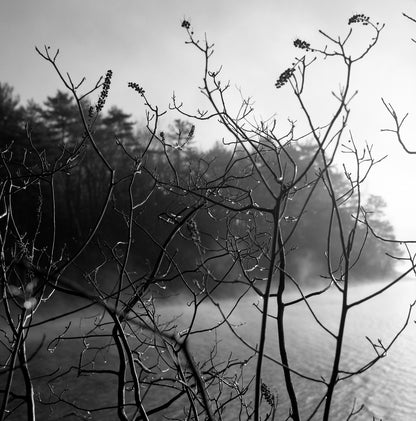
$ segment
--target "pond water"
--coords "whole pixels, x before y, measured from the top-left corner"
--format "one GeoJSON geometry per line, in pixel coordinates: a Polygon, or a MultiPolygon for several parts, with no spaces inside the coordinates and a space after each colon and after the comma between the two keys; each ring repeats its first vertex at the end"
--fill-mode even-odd
{"type": "MultiPolygon", "coordinates": [[[[352,419],[357,420],[410,421],[416,419],[416,336],[416,310],[411,316],[408,326],[384,357],[366,372],[341,382],[335,391],[331,420],[346,420],[355,402],[355,407],[364,406],[361,412],[352,419]]],[[[387,346],[404,324],[409,310],[409,306],[416,296],[416,283],[411,281],[405,281],[372,300],[351,309],[349,313],[341,364],[341,369],[348,371],[357,371],[377,354],[367,337],[377,344],[379,339],[383,345],[387,346]]],[[[288,308],[285,316],[287,343],[291,368],[311,377],[328,379],[336,342],[315,323],[304,303],[288,308]]],[[[241,302],[230,318],[240,336],[255,347],[258,342],[260,313],[252,303],[262,304],[250,297],[241,302]]],[[[339,320],[340,296],[335,290],[310,300],[317,317],[335,332],[339,320]]],[[[281,369],[267,360],[264,365],[263,380],[279,398],[278,419],[286,419],[288,412],[288,401],[285,391],[281,369]]],[[[307,419],[323,395],[324,389],[317,383],[294,377],[303,419],[307,419]]],[[[218,330],[219,354],[224,357],[230,354],[240,357],[247,351],[228,328],[218,330]]],[[[200,327],[212,326],[221,320],[217,306],[206,304],[203,308],[200,327]]],[[[379,289],[383,283],[370,283],[350,288],[351,302],[379,289]]],[[[268,354],[278,359],[275,322],[270,318],[266,349],[268,354]]],[[[206,334],[193,337],[192,343],[195,354],[201,357],[210,351],[210,343],[206,334]]],[[[246,368],[246,379],[255,373],[255,364],[248,364],[246,368]]],[[[173,314],[183,312],[183,307],[170,306],[168,313],[173,314]]],[[[220,304],[225,310],[232,305],[232,301],[222,300],[220,304]]],[[[225,419],[231,420],[235,419],[230,411],[225,419]]],[[[322,419],[319,412],[315,419],[322,419]]]]}
{"type": "MultiPolygon", "coordinates": [[[[363,410],[352,420],[414,421],[416,416],[416,308],[405,330],[383,359],[364,373],[341,382],[335,391],[333,405],[330,419],[336,421],[346,420],[355,402],[356,408],[364,404],[363,410]]],[[[414,280],[407,280],[363,305],[352,308],[349,314],[341,364],[342,370],[357,370],[374,357],[375,352],[367,337],[375,343],[379,340],[386,346],[403,326],[409,310],[409,305],[416,299],[416,284],[414,280]]],[[[304,303],[287,308],[285,318],[287,346],[291,368],[310,377],[328,379],[334,352],[334,340],[317,325],[304,303]]],[[[76,377],[76,370],[72,379],[56,378],[52,383],[57,393],[65,388],[68,399],[79,404],[80,408],[97,407],[116,402],[116,380],[112,377],[98,376],[76,377]]],[[[192,335],[190,345],[196,361],[202,361],[208,357],[214,342],[218,342],[217,359],[222,361],[231,356],[244,360],[251,352],[235,337],[227,326],[222,326],[216,330],[216,337],[213,331],[192,335]]],[[[228,319],[241,338],[256,348],[259,338],[260,314],[256,306],[261,306],[258,297],[244,297],[228,319]]],[[[58,347],[40,353],[30,365],[34,376],[55,372],[56,368],[77,365],[82,347],[62,340],[58,347]]],[[[281,367],[266,360],[263,367],[262,380],[278,397],[277,420],[286,420],[288,413],[289,403],[286,395],[281,367]]],[[[335,332],[339,318],[340,296],[335,290],[327,292],[325,296],[311,298],[310,303],[319,319],[335,332]]],[[[323,395],[324,390],[319,383],[312,382],[293,376],[303,420],[307,419],[323,395]]],[[[180,296],[158,306],[164,320],[171,319],[176,316],[182,316],[176,321],[179,329],[187,324],[192,310],[180,296]]],[[[223,320],[217,305],[205,303],[199,309],[195,329],[211,328],[223,320]]],[[[49,337],[56,337],[66,329],[69,321],[64,319],[35,329],[31,335],[31,340],[36,347],[46,329],[49,337]]],[[[38,405],[38,416],[42,419],[76,419],[74,409],[38,405]]],[[[266,346],[266,353],[278,360],[278,345],[274,320],[270,318],[266,346]]],[[[379,289],[384,284],[375,282],[354,286],[350,292],[352,301],[379,289]]],[[[72,317],[71,333],[90,330],[94,319],[84,316],[77,321],[72,317]]],[[[114,410],[89,413],[87,419],[114,420],[114,410]]],[[[166,396],[157,393],[152,395],[146,406],[151,408],[166,400],[166,396]]],[[[234,305],[235,299],[220,299],[217,303],[226,312],[234,305]]],[[[246,382],[255,374],[255,365],[253,361],[244,367],[246,382]]],[[[224,415],[224,421],[232,421],[239,419],[231,405],[224,415]]],[[[105,357],[109,364],[117,364],[116,351],[110,351],[105,357]]],[[[44,385],[40,397],[45,398],[50,387],[44,385]]],[[[297,294],[293,291],[287,293],[287,301],[295,298],[297,294]]],[[[171,410],[171,415],[181,413],[181,407],[171,410]]],[[[276,308],[272,299],[269,307],[272,313],[276,308]]],[[[323,419],[318,411],[314,420],[323,419]]],[[[150,420],[162,419],[159,413],[150,420]]],[[[95,350],[92,341],[89,350],[95,350]]]]}

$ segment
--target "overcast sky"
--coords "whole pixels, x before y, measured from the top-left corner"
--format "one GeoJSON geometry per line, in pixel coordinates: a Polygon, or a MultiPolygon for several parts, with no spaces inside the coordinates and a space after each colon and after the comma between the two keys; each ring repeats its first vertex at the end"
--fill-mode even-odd
{"type": "MultiPolygon", "coordinates": [[[[208,1],[190,0],[111,0],[0,0],[0,81],[12,84],[24,103],[31,97],[40,103],[62,87],[51,67],[36,54],[34,46],[60,48],[59,65],[76,80],[85,76],[91,85],[110,68],[115,72],[108,105],[116,104],[133,115],[135,121],[144,122],[141,100],[126,84],[130,81],[137,82],[145,88],[150,100],[165,109],[173,91],[192,110],[204,103],[197,89],[201,80],[202,64],[197,52],[185,44],[186,34],[180,25],[183,18],[190,20],[197,35],[203,38],[204,32],[215,45],[214,64],[223,66],[223,77],[256,101],[257,115],[264,118],[274,114],[283,122],[296,111],[287,91],[276,91],[274,84],[279,74],[288,67],[299,52],[291,46],[297,37],[322,45],[318,28],[332,35],[346,35],[348,18],[356,13],[363,13],[386,25],[378,45],[368,58],[358,66],[353,80],[354,88],[360,90],[352,105],[352,127],[356,139],[374,144],[375,155],[390,155],[370,179],[365,191],[383,195],[389,206],[389,216],[400,237],[416,236],[416,188],[416,157],[407,157],[390,134],[380,133],[381,128],[391,127],[391,123],[381,103],[381,96],[393,103],[399,112],[410,113],[406,134],[410,145],[416,149],[416,114],[414,97],[416,92],[416,44],[411,42],[411,37],[416,38],[416,25],[402,17],[402,12],[416,17],[416,0],[356,0],[352,1],[338,0],[212,0],[208,1]]],[[[320,62],[310,80],[310,107],[318,118],[331,110],[328,101],[331,91],[342,84],[342,74],[320,62]]],[[[196,135],[208,145],[222,136],[211,128],[196,135]]],[[[355,27],[364,44],[369,42],[369,32],[355,27]]],[[[178,116],[170,114],[171,121],[178,116]]]]}

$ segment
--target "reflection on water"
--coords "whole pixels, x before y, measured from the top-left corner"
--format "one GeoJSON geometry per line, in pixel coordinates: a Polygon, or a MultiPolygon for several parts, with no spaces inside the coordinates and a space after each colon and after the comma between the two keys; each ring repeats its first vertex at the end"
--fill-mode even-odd
{"type": "MultiPolygon", "coordinates": [[[[416,331],[414,322],[416,314],[413,314],[408,327],[382,360],[363,374],[351,378],[339,384],[336,390],[331,420],[346,420],[356,399],[356,406],[366,406],[354,420],[369,420],[373,419],[410,421],[416,419],[416,331]]],[[[413,281],[407,281],[378,297],[360,306],[352,308],[349,314],[341,365],[341,369],[347,371],[357,371],[376,355],[372,345],[366,337],[377,343],[379,339],[383,345],[388,345],[405,321],[410,303],[415,299],[416,289],[413,281]]],[[[314,378],[324,377],[328,380],[335,341],[315,323],[310,313],[304,304],[290,307],[286,313],[287,343],[292,368],[314,378]]],[[[230,320],[236,325],[242,325],[236,329],[242,337],[255,346],[258,340],[259,330],[259,311],[253,306],[253,298],[246,300],[238,306],[230,320]]],[[[339,318],[340,298],[336,291],[332,291],[324,297],[313,298],[310,302],[319,319],[335,332],[339,318]]],[[[263,373],[263,379],[279,396],[279,419],[285,419],[288,413],[288,400],[284,393],[282,370],[266,361],[263,373]]],[[[324,389],[317,383],[310,383],[302,379],[296,379],[295,383],[299,394],[299,400],[304,417],[311,412],[322,396],[324,389]]],[[[225,327],[220,332],[220,354],[227,355],[232,352],[237,356],[244,355],[244,348],[225,327]]],[[[200,327],[213,325],[222,318],[215,306],[206,305],[200,323],[200,327]]],[[[378,289],[383,284],[373,283],[354,287],[351,291],[352,301],[378,289]]],[[[277,357],[277,342],[274,326],[275,322],[271,318],[266,349],[271,356],[277,357]]],[[[209,351],[206,334],[193,337],[193,348],[200,357],[209,351]]],[[[246,378],[254,374],[254,364],[247,366],[246,378]]],[[[223,300],[221,304],[224,309],[230,308],[231,303],[223,300]]],[[[169,314],[175,314],[175,307],[170,307],[169,314]]],[[[229,420],[233,419],[232,414],[228,414],[229,420]]],[[[177,308],[177,313],[184,310],[177,308]]]]}
{"type": "MultiPolygon", "coordinates": [[[[412,421],[416,419],[416,338],[415,311],[407,328],[385,357],[375,366],[363,374],[349,379],[339,385],[336,390],[331,420],[337,421],[346,420],[356,398],[356,406],[365,405],[364,409],[354,420],[412,421]]],[[[362,306],[351,309],[348,321],[342,359],[341,370],[356,371],[376,355],[367,337],[375,343],[379,340],[387,346],[405,321],[410,304],[416,297],[416,287],[413,281],[407,281],[362,306]]],[[[317,325],[305,305],[301,304],[287,308],[285,320],[290,363],[292,368],[310,377],[328,379],[334,350],[334,340],[317,325]]],[[[66,398],[84,407],[101,407],[105,405],[116,405],[117,379],[113,376],[77,377],[76,370],[71,377],[57,377],[51,382],[56,392],[66,390],[66,398]]],[[[215,340],[219,341],[217,359],[223,361],[230,356],[244,360],[250,352],[235,337],[226,326],[221,326],[216,334],[207,332],[191,335],[191,347],[196,361],[206,361],[215,340]]],[[[77,363],[84,344],[62,341],[53,353],[40,353],[31,365],[32,375],[37,376],[55,372],[57,367],[61,367],[60,372],[77,363]]],[[[229,319],[240,336],[254,347],[258,344],[260,312],[253,304],[258,304],[258,298],[246,297],[236,308],[229,319]]],[[[265,361],[261,378],[279,398],[277,421],[287,419],[289,405],[285,393],[282,369],[269,361],[265,361]]],[[[339,318],[340,298],[336,291],[331,291],[323,297],[314,297],[310,302],[318,318],[335,332],[339,318]]],[[[295,384],[304,420],[318,403],[325,391],[320,384],[295,378],[295,384]]],[[[76,335],[90,330],[96,319],[83,315],[78,324],[71,317],[59,320],[48,326],[48,340],[59,336],[73,320],[70,333],[76,335]]],[[[176,296],[169,305],[162,300],[158,309],[165,320],[171,320],[174,316],[183,315],[177,322],[179,330],[189,322],[191,309],[176,296]]],[[[222,319],[217,307],[212,304],[201,304],[194,330],[216,326],[222,319]]],[[[47,405],[38,405],[39,419],[61,419],[74,409],[53,407],[53,414],[47,405]]],[[[274,320],[270,318],[266,347],[267,354],[278,359],[278,347],[274,320]]],[[[118,366],[118,357],[115,349],[110,348],[104,352],[100,352],[97,361],[107,368],[118,366]]],[[[373,283],[354,287],[351,291],[352,301],[380,288],[381,284],[373,283]]],[[[145,403],[152,409],[166,400],[166,393],[153,393],[145,403]]],[[[113,420],[115,412],[108,410],[89,414],[91,420],[113,420]]],[[[43,325],[30,333],[35,349],[39,343],[45,329],[43,325]]],[[[255,365],[253,361],[244,368],[246,383],[255,374],[255,365]]],[[[223,300],[219,302],[225,313],[231,309],[235,300],[223,300]]],[[[232,410],[227,410],[223,419],[227,421],[234,421],[236,417],[232,410]]],[[[184,415],[180,403],[172,410],[171,415],[184,415]]],[[[96,339],[90,338],[90,352],[95,352],[96,339]]],[[[49,389],[45,383],[41,395],[44,399],[49,389]]],[[[287,301],[294,297],[294,292],[288,292],[287,301]]],[[[156,414],[151,420],[161,419],[161,414],[156,414]]],[[[271,299],[271,312],[277,308],[271,299]]],[[[314,419],[322,419],[319,413],[314,419]]]]}

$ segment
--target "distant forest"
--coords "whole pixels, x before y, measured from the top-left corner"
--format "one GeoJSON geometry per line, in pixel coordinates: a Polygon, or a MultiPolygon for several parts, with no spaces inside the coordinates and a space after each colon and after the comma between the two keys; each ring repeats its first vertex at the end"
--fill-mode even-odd
{"type": "MultiPolygon", "coordinates": [[[[90,144],[82,143],[84,132],[77,105],[69,93],[59,91],[41,104],[31,101],[23,106],[11,85],[0,83],[0,115],[1,177],[13,176],[17,181],[20,175],[26,184],[15,184],[13,216],[21,230],[29,239],[36,235],[38,247],[46,246],[51,240],[50,234],[56,226],[56,245],[62,253],[62,261],[68,258],[89,234],[100,212],[100,205],[107,195],[108,175],[90,144]],[[31,171],[35,175],[43,172],[43,184],[28,182],[31,171]],[[54,172],[53,189],[49,183],[48,174],[54,172]],[[42,206],[46,202],[54,205],[42,206]]],[[[132,233],[131,265],[138,271],[150,268],[160,252],[160,245],[171,229],[172,219],[177,218],[192,198],[184,192],[172,191],[168,186],[173,174],[184,182],[195,185],[203,179],[206,189],[219,173],[229,172],[241,189],[251,190],[255,200],[263,203],[265,196],[263,183],[251,174],[247,174],[244,164],[235,163],[232,168],[226,168],[231,149],[218,142],[209,150],[202,152],[198,147],[198,131],[190,122],[178,119],[173,121],[165,133],[158,133],[165,142],[152,144],[146,155],[146,171],[133,167],[135,160],[130,158],[139,155],[148,147],[149,134],[145,127],[137,127],[131,116],[116,106],[100,112],[94,125],[94,138],[102,154],[115,170],[115,186],[109,206],[91,245],[78,260],[80,267],[87,261],[98,264],[104,255],[106,260],[118,258],[126,233],[129,210],[134,206],[140,223],[135,226],[132,233]],[[132,170],[137,175],[134,184],[130,184],[132,170]],[[135,197],[136,203],[131,203],[131,197],[135,197]],[[145,205],[140,207],[140,199],[145,205]]],[[[318,183],[304,213],[299,208],[308,192],[306,179],[304,188],[300,188],[287,207],[284,228],[289,233],[296,224],[287,246],[288,272],[305,283],[318,277],[327,270],[326,248],[331,205],[324,183],[318,183]]],[[[213,244],[223,238],[225,229],[232,229],[234,234],[252,229],[253,222],[250,214],[231,220],[206,206],[197,213],[192,223],[197,225],[197,232],[188,224],[189,235],[180,235],[169,246],[185,273],[187,262],[198,257],[197,241],[188,241],[191,235],[201,236],[213,244]]],[[[357,234],[363,247],[355,253],[361,257],[353,270],[356,279],[376,279],[383,278],[394,272],[394,260],[382,258],[386,254],[401,255],[396,245],[377,240],[364,224],[359,223],[357,234]]],[[[369,196],[364,207],[369,223],[380,236],[394,238],[393,228],[384,215],[385,203],[380,196],[369,196]]],[[[330,170],[340,196],[339,209],[346,224],[353,223],[351,216],[355,203],[351,198],[343,204],[342,191],[348,191],[348,179],[343,171],[335,169],[331,166],[330,170]]],[[[300,170],[309,161],[314,150],[306,142],[289,146],[300,170]]],[[[255,227],[258,232],[269,223],[266,216],[256,215],[255,227]]],[[[90,104],[85,103],[84,115],[88,117],[90,104]]],[[[307,172],[312,176],[318,169],[317,164],[307,172]]],[[[336,250],[332,250],[336,267],[336,250]]],[[[270,158],[269,165],[276,165],[270,158]]]]}

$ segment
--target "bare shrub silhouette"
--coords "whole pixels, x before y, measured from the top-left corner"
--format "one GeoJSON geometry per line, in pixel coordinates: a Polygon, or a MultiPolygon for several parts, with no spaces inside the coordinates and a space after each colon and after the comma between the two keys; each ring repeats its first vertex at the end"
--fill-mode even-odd
{"type": "MultiPolygon", "coordinates": [[[[209,65],[214,49],[207,39],[197,39],[189,21],[182,21],[189,45],[203,58],[204,70],[201,91],[211,109],[190,112],[173,96],[170,110],[190,122],[177,119],[169,134],[160,129],[160,119],[167,112],[152,104],[145,90],[135,82],[128,83],[146,106],[146,130],[134,141],[128,124],[119,126],[113,144],[103,143],[100,126],[105,102],[111,88],[112,71],[88,89],[83,81],[76,83],[58,66],[58,54],[46,48],[37,52],[52,67],[70,96],[62,100],[75,103],[78,115],[71,120],[79,137],[69,138],[66,125],[50,128],[61,141],[52,153],[39,148],[28,129],[26,142],[2,147],[1,214],[2,320],[1,419],[48,418],[145,420],[156,419],[277,419],[279,413],[292,420],[333,419],[332,404],[340,384],[360,375],[382,360],[409,322],[414,302],[404,312],[403,323],[389,342],[368,340],[374,356],[352,368],[343,366],[342,355],[350,312],[385,292],[414,270],[413,258],[408,269],[378,289],[360,298],[351,297],[351,284],[369,243],[380,239],[360,191],[370,171],[379,161],[368,144],[363,150],[348,129],[350,105],[355,95],[351,80],[356,64],[364,60],[375,46],[383,27],[362,14],[349,19],[350,28],[343,39],[321,32],[325,44],[318,47],[298,39],[293,44],[305,53],[278,77],[275,88],[291,90],[302,111],[306,128],[301,134],[294,120],[282,128],[276,120],[257,121],[251,101],[244,98],[235,111],[226,96],[231,84],[221,82],[220,73],[209,65]],[[297,307],[305,311],[319,332],[329,341],[327,372],[306,371],[291,362],[288,312],[297,307]],[[333,94],[337,102],[326,122],[317,124],[304,98],[309,68],[321,60],[338,60],[345,67],[341,90],[333,94]],[[309,240],[315,245],[320,280],[296,265],[307,257],[293,239],[300,238],[311,209],[318,209],[326,225],[309,240]],[[214,118],[228,133],[226,144],[203,155],[193,147],[196,125],[214,118]],[[330,320],[322,320],[315,300],[332,292],[338,297],[338,314],[330,320]],[[354,56],[348,50],[352,31],[366,30],[370,41],[354,56]],[[301,382],[311,384],[317,395],[312,405],[305,406],[299,391],[301,382]],[[340,171],[335,162],[340,151],[351,155],[354,167],[340,171]],[[245,313],[256,336],[239,327],[237,312],[245,313]],[[100,92],[98,103],[91,105],[87,100],[95,91],[100,92]],[[61,241],[66,232],[76,233],[75,241],[61,241]],[[269,378],[279,370],[282,374],[282,385],[269,378]],[[224,340],[234,341],[230,353],[222,348],[224,340]],[[67,211],[72,226],[59,222],[67,211]],[[144,249],[151,250],[147,259],[141,254],[144,249]]],[[[364,410],[352,400],[344,417],[349,420],[364,410]]],[[[386,105],[395,122],[399,142],[401,122],[390,105],[386,105]]],[[[125,121],[115,109],[110,116],[114,121],[125,121]]],[[[389,246],[390,253],[398,253],[397,247],[389,246]]]]}

